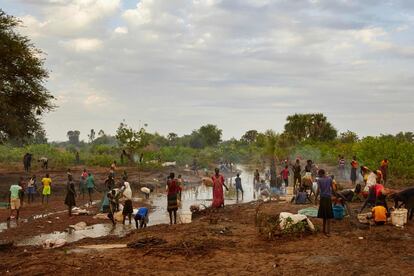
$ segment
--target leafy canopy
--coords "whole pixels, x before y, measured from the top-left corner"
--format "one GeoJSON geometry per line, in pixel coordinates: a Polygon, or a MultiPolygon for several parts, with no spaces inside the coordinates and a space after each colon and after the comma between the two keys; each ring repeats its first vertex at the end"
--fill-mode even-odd
{"type": "Polygon", "coordinates": [[[0,101],[2,105],[0,112],[0,142],[4,142],[8,140],[23,141],[27,138],[35,137],[35,133],[41,129],[40,115],[53,109],[52,101],[53,97],[43,85],[48,76],[48,72],[43,67],[45,62],[41,57],[41,51],[35,48],[28,38],[17,33],[16,28],[22,23],[14,17],[8,15],[0,9],[0,101]]]}

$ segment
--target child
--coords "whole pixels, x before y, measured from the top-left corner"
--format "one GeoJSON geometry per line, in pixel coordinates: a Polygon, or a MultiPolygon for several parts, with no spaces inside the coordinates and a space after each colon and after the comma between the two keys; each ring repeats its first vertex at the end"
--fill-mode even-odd
{"type": "Polygon", "coordinates": [[[29,180],[27,186],[28,202],[29,204],[34,202],[34,196],[36,193],[36,177],[34,174],[29,180]]]}
{"type": "Polygon", "coordinates": [[[237,173],[237,177],[235,179],[236,192],[237,200],[238,202],[239,196],[239,191],[240,191],[242,196],[242,200],[243,200],[244,192],[242,186],[241,177],[240,179],[240,175],[241,174],[237,173]]]}
{"type": "Polygon", "coordinates": [[[288,180],[290,173],[288,167],[288,165],[286,165],[284,169],[281,172],[282,180],[283,178],[286,187],[288,187],[288,180]]]}
{"type": "Polygon", "coordinates": [[[49,198],[51,194],[51,185],[52,181],[48,174],[46,174],[46,175],[41,181],[43,185],[42,198],[42,204],[44,203],[44,199],[46,196],[46,204],[48,204],[49,198]]]}
{"type": "Polygon", "coordinates": [[[72,209],[75,205],[76,206],[75,198],[76,196],[75,185],[74,183],[72,174],[68,174],[67,191],[67,192],[64,203],[68,206],[68,212],[69,216],[72,216],[72,209]]]}
{"type": "Polygon", "coordinates": [[[16,220],[18,220],[19,216],[19,211],[21,204],[21,196],[22,188],[21,186],[17,184],[12,184],[14,185],[11,185],[9,194],[10,210],[10,215],[8,219],[9,221],[12,217],[13,219],[13,211],[16,211],[16,220]]]}
{"type": "Polygon", "coordinates": [[[139,208],[137,213],[136,214],[134,218],[136,225],[137,230],[138,228],[138,222],[140,222],[139,225],[140,228],[142,228],[146,227],[149,220],[148,215],[148,208],[144,207],[140,208],[139,208]]]}
{"type": "Polygon", "coordinates": [[[372,216],[374,221],[376,225],[383,225],[386,223],[387,219],[387,212],[386,208],[378,203],[377,204],[373,209],[372,207],[372,216]]]}
{"type": "Polygon", "coordinates": [[[86,181],[86,186],[88,190],[89,200],[90,205],[92,205],[92,194],[94,190],[95,186],[94,178],[92,174],[92,173],[89,172],[86,181]]]}

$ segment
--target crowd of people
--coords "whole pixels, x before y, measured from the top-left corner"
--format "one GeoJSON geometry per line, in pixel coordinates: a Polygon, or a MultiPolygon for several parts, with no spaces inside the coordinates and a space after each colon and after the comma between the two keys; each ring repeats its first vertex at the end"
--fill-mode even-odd
{"type": "MultiPolygon", "coordinates": [[[[365,166],[360,166],[355,155],[349,163],[349,180],[353,189],[339,189],[334,176],[328,174],[324,169],[320,169],[312,160],[307,160],[303,169],[299,158],[292,163],[285,159],[282,163],[280,172],[277,177],[276,187],[284,187],[293,186],[294,196],[293,202],[299,203],[312,202],[310,195],[314,194],[314,203],[319,202],[318,217],[323,219],[323,232],[329,236],[330,230],[330,220],[334,217],[333,206],[337,204],[343,205],[358,198],[363,202],[360,212],[370,206],[373,220],[378,225],[385,224],[389,209],[387,205],[387,189],[383,186],[387,184],[389,161],[384,158],[379,165],[378,169],[372,170],[365,166]],[[289,179],[293,179],[293,184],[290,183],[289,179]]],[[[128,179],[128,175],[125,170],[122,175],[120,183],[116,185],[115,178],[117,167],[115,160],[110,166],[108,176],[104,184],[105,189],[102,206],[107,208],[108,218],[116,225],[115,215],[122,211],[123,225],[128,220],[131,225],[134,211],[132,200],[132,189],[128,179]]],[[[40,181],[42,187],[38,187],[37,176],[33,175],[27,179],[21,177],[18,183],[11,185],[9,194],[10,202],[10,218],[19,218],[19,210],[27,197],[27,204],[32,204],[35,200],[37,193],[41,194],[42,204],[48,204],[52,193],[52,179],[47,171],[40,181]]],[[[68,208],[68,215],[72,216],[72,210],[76,205],[76,199],[81,196],[84,201],[86,194],[89,205],[93,204],[92,195],[97,190],[94,175],[85,168],[80,175],[77,189],[72,171],[68,168],[67,175],[66,195],[63,202],[68,208]]],[[[181,176],[175,177],[175,173],[171,172],[166,180],[167,208],[170,224],[177,224],[177,211],[182,200],[183,180],[181,176]]],[[[219,208],[224,207],[224,189],[229,190],[224,177],[220,172],[220,167],[227,172],[233,172],[233,164],[228,162],[222,162],[210,178],[212,189],[212,208],[219,208]]],[[[149,209],[142,207],[137,210],[134,216],[136,227],[146,227],[149,216],[149,209]]],[[[345,180],[347,176],[347,169],[345,157],[341,155],[338,158],[338,165],[337,172],[340,180],[345,180]]],[[[253,185],[265,185],[265,181],[270,179],[270,170],[265,173],[265,179],[261,178],[258,168],[254,173],[253,180],[253,185]]],[[[240,173],[236,175],[234,182],[238,202],[240,193],[243,200],[244,194],[240,173]]],[[[30,172],[31,162],[32,155],[26,154],[23,159],[25,172],[30,172]]],[[[47,170],[47,162],[41,167],[47,170]]]]}

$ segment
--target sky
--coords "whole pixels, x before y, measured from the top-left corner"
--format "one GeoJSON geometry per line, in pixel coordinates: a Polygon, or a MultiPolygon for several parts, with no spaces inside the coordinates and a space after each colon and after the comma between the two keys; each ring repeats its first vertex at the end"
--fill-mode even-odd
{"type": "Polygon", "coordinates": [[[56,110],[47,114],[43,119],[49,140],[66,140],[67,130],[79,130],[84,140],[91,128],[114,134],[122,119],[134,129],[148,123],[148,130],[166,134],[173,132],[183,135],[209,122],[223,129],[223,138],[239,137],[249,129],[282,131],[288,115],[296,113],[322,112],[340,132],[351,130],[362,136],[413,131],[414,111],[414,1],[410,0],[273,0],[6,0],[0,0],[0,7],[6,12],[20,18],[24,25],[19,31],[28,36],[44,53],[45,65],[51,73],[46,85],[55,98],[56,110]]]}

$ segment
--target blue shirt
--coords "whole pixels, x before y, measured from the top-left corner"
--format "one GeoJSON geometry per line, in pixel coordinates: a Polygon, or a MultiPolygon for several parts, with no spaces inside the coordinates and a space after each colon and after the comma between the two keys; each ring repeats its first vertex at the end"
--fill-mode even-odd
{"type": "Polygon", "coordinates": [[[332,179],[329,177],[321,177],[323,178],[319,178],[317,184],[318,182],[318,187],[320,194],[321,197],[331,197],[332,193],[332,179]]]}
{"type": "Polygon", "coordinates": [[[138,219],[142,219],[146,217],[148,213],[148,208],[144,207],[140,208],[139,207],[138,211],[135,216],[138,219]]]}

